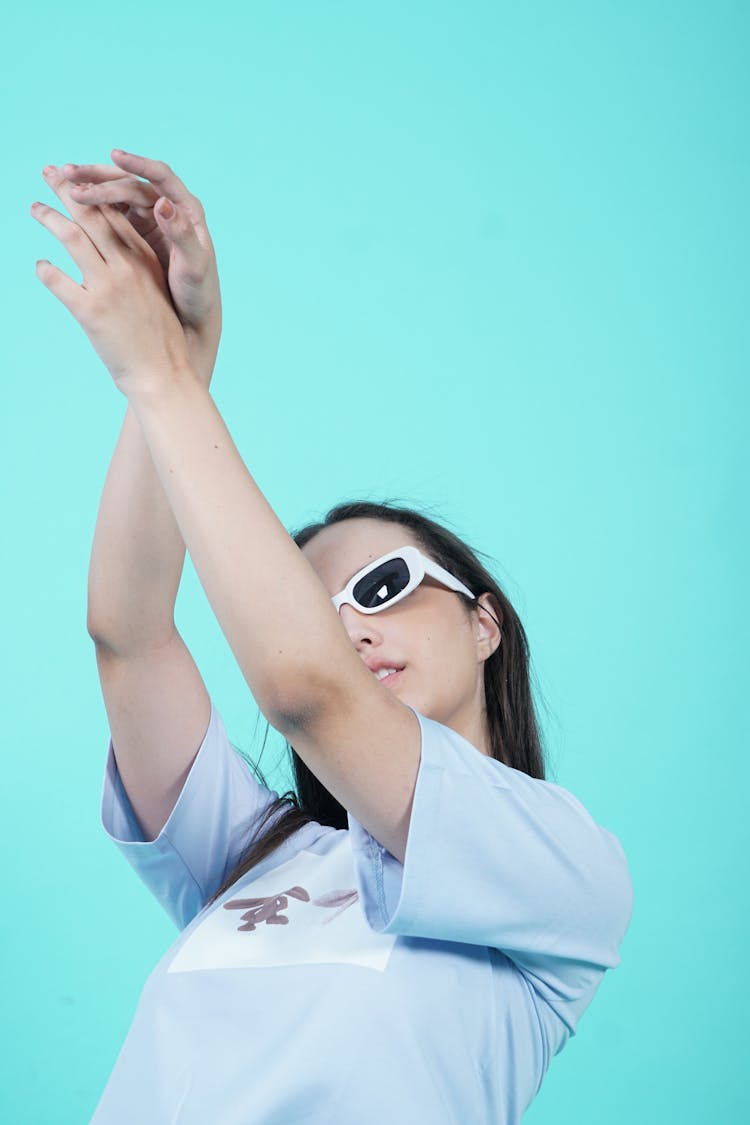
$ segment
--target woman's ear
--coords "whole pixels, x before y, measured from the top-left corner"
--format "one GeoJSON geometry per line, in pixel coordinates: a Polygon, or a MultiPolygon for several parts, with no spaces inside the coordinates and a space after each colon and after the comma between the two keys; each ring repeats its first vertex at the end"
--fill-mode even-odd
{"type": "Polygon", "coordinates": [[[478,597],[475,608],[477,625],[477,642],[479,647],[481,660],[486,660],[495,652],[501,643],[502,635],[503,614],[495,596],[487,592],[478,597]]]}

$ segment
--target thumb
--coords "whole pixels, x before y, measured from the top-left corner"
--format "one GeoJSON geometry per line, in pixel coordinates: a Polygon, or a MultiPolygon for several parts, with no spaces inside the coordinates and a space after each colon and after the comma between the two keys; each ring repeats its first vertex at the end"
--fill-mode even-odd
{"type": "Polygon", "coordinates": [[[160,228],[169,241],[181,252],[188,261],[196,264],[204,259],[204,249],[197,235],[193,224],[184,209],[163,195],[154,206],[154,214],[160,228]]]}

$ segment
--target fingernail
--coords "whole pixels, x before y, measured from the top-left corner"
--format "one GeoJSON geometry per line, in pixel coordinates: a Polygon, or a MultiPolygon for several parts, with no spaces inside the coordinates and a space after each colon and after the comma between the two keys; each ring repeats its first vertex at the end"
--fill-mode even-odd
{"type": "Polygon", "coordinates": [[[56,166],[52,165],[46,165],[43,170],[43,175],[50,175],[56,170],[56,166]]]}
{"type": "Polygon", "coordinates": [[[162,217],[168,220],[172,218],[175,213],[175,209],[170,200],[165,197],[161,200],[160,209],[160,213],[162,217]]]}

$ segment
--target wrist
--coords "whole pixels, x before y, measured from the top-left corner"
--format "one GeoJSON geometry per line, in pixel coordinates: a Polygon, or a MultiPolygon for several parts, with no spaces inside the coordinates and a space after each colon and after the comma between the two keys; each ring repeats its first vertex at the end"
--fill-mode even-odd
{"type": "Polygon", "coordinates": [[[216,314],[212,316],[199,327],[185,325],[184,332],[188,355],[190,363],[205,386],[209,386],[214,369],[219,346],[221,329],[221,314],[219,309],[216,314]]]}
{"type": "Polygon", "coordinates": [[[210,385],[215,366],[218,348],[218,341],[214,344],[203,342],[189,336],[186,331],[187,354],[190,365],[202,384],[207,387],[210,385]]]}
{"type": "Polygon", "coordinates": [[[129,403],[136,415],[141,416],[143,412],[158,411],[162,405],[169,408],[168,404],[184,397],[197,388],[208,389],[207,384],[200,371],[187,354],[158,369],[150,368],[133,379],[132,388],[126,391],[129,403]]]}

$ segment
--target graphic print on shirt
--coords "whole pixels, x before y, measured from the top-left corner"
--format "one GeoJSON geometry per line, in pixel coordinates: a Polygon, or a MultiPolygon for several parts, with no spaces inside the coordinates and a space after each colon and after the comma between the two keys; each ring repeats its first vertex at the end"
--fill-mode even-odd
{"type": "MultiPolygon", "coordinates": [[[[222,905],[225,910],[235,910],[242,909],[246,911],[242,916],[244,924],[238,927],[239,932],[254,931],[257,924],[289,924],[289,918],[278,912],[288,908],[288,896],[307,902],[311,901],[311,897],[305,887],[295,886],[278,895],[268,897],[230,900],[222,905]]],[[[339,907],[338,914],[356,901],[359,896],[357,890],[343,890],[330,892],[312,900],[314,905],[326,907],[339,907]]],[[[338,915],[332,915],[322,921],[324,925],[333,920],[338,915]]]]}
{"type": "Polygon", "coordinates": [[[233,897],[213,907],[187,936],[167,968],[168,973],[325,963],[352,964],[382,972],[387,966],[397,935],[377,933],[369,927],[361,906],[348,833],[341,833],[325,854],[302,851],[285,863],[235,888],[233,897]],[[238,925],[237,909],[243,912],[238,925]]]}

